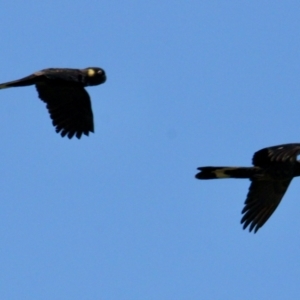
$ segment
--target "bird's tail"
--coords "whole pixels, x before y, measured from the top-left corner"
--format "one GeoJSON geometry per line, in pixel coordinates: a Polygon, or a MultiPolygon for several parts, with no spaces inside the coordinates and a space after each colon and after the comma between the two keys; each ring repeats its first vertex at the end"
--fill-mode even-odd
{"type": "Polygon", "coordinates": [[[38,80],[38,75],[37,77],[34,73],[33,75],[28,76],[20,79],[18,80],[13,81],[0,84],[0,89],[3,89],[13,87],[18,87],[27,86],[35,84],[38,80]]]}
{"type": "Polygon", "coordinates": [[[26,85],[21,83],[23,82],[15,81],[11,81],[13,82],[9,82],[0,84],[0,89],[3,89],[13,87],[25,86],[26,85]]]}
{"type": "Polygon", "coordinates": [[[212,179],[231,178],[250,178],[257,174],[258,172],[258,168],[256,167],[199,167],[198,170],[201,171],[194,176],[198,179],[212,179]]]}
{"type": "Polygon", "coordinates": [[[8,88],[9,86],[6,84],[0,84],[0,89],[8,88]]]}

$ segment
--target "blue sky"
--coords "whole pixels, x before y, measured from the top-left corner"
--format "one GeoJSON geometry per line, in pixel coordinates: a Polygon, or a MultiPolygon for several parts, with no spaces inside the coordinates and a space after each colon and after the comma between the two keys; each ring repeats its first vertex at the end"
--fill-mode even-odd
{"type": "Polygon", "coordinates": [[[294,179],[278,209],[256,235],[243,231],[240,224],[241,212],[249,184],[247,180],[198,181],[194,179],[197,167],[208,165],[248,166],[255,151],[267,146],[300,141],[300,84],[299,1],[293,1],[149,1],[24,1],[2,3],[0,12],[1,34],[1,63],[0,82],[18,79],[41,69],[52,67],[83,68],[94,65],[104,68],[108,78],[104,85],[88,88],[92,101],[96,133],[80,140],[63,138],[56,134],[43,102],[39,100],[34,87],[7,89],[0,91],[1,181],[0,238],[0,299],[185,299],[296,299],[300,293],[299,276],[300,220],[299,179],[294,179]]]}

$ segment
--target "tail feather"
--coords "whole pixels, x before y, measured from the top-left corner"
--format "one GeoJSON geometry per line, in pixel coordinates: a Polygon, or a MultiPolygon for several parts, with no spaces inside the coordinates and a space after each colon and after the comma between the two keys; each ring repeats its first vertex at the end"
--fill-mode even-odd
{"type": "Polygon", "coordinates": [[[20,87],[32,85],[37,83],[39,79],[40,76],[36,73],[20,79],[18,80],[13,81],[0,84],[0,89],[2,89],[12,87],[20,87]]]}
{"type": "Polygon", "coordinates": [[[9,86],[6,85],[8,84],[0,84],[0,89],[8,88],[9,86]]]}
{"type": "Polygon", "coordinates": [[[18,81],[12,81],[14,82],[9,82],[1,84],[0,85],[0,89],[3,89],[12,87],[16,87],[21,86],[18,81]]]}
{"type": "Polygon", "coordinates": [[[194,176],[198,179],[212,179],[231,178],[250,178],[254,176],[257,172],[258,168],[256,167],[199,167],[198,169],[200,172],[194,176]]]}

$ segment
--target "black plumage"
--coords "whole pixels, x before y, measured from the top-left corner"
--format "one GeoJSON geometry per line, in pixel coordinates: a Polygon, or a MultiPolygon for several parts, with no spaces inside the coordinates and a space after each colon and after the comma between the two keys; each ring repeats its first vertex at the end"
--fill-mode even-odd
{"type": "Polygon", "coordinates": [[[24,86],[35,85],[40,99],[45,102],[54,126],[57,132],[63,137],[67,135],[70,139],[75,135],[79,140],[83,134],[89,136],[89,132],[94,132],[93,114],[89,95],[84,87],[102,84],[106,81],[106,75],[104,69],[93,67],[84,69],[50,68],[33,73],[33,74],[18,80],[0,84],[0,89],[12,87],[20,87],[24,86]]]}
{"type": "Polygon", "coordinates": [[[242,213],[243,215],[241,221],[245,230],[249,225],[249,231],[256,231],[263,226],[273,213],[279,204],[293,178],[300,175],[300,161],[297,160],[297,157],[300,153],[300,144],[284,144],[266,148],[257,151],[254,155],[252,161],[254,167],[203,167],[197,168],[200,172],[194,176],[198,179],[238,178],[248,178],[251,182],[248,193],[242,213]]]}

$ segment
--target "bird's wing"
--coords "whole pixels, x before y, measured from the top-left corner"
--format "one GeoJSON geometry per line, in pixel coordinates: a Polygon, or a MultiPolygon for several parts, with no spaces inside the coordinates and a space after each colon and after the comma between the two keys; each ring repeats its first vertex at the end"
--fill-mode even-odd
{"type": "Polygon", "coordinates": [[[297,159],[297,157],[300,153],[300,144],[282,144],[284,145],[280,145],[266,148],[260,150],[255,153],[252,160],[253,164],[253,165],[262,167],[267,166],[271,163],[274,162],[295,162],[297,159]]]}
{"type": "Polygon", "coordinates": [[[247,228],[248,225],[250,225],[249,229],[250,233],[254,228],[254,232],[257,232],[258,229],[263,226],[276,209],[285,193],[292,179],[291,177],[290,179],[280,180],[271,180],[253,179],[251,183],[245,204],[244,208],[242,211],[243,216],[241,222],[243,225],[243,229],[247,228]]]}
{"type": "Polygon", "coordinates": [[[75,135],[79,139],[82,134],[89,135],[89,132],[94,132],[93,117],[90,98],[83,86],[77,84],[52,80],[44,82],[40,82],[35,85],[39,95],[39,98],[45,102],[51,118],[53,120],[53,124],[56,128],[56,132],[60,133],[63,138],[66,134],[70,139],[75,135]]]}

